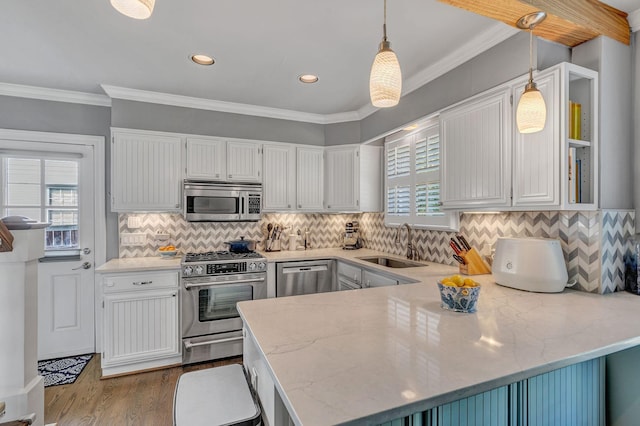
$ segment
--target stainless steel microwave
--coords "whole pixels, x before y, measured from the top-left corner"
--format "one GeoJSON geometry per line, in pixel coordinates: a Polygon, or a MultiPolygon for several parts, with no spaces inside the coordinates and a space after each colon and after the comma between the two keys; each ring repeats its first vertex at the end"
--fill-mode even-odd
{"type": "Polygon", "coordinates": [[[184,216],[187,221],[194,222],[244,221],[259,221],[261,213],[261,206],[262,186],[258,184],[231,184],[196,181],[184,181],[183,191],[184,201],[184,216]]]}

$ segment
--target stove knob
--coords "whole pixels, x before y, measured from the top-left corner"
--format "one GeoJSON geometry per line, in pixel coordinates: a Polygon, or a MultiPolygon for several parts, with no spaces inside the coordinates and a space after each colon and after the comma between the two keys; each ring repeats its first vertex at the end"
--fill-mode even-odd
{"type": "Polygon", "coordinates": [[[204,267],[202,265],[198,265],[197,267],[196,265],[195,271],[196,275],[203,275],[204,271],[204,267]]]}
{"type": "Polygon", "coordinates": [[[256,269],[256,265],[257,266],[255,262],[252,262],[248,264],[248,269],[252,271],[256,269]]]}
{"type": "Polygon", "coordinates": [[[263,268],[264,270],[266,266],[264,262],[260,262],[258,265],[258,268],[262,270],[263,268]]]}
{"type": "Polygon", "coordinates": [[[185,276],[189,276],[192,275],[193,270],[191,266],[186,266],[188,267],[185,267],[183,272],[185,276]]]}

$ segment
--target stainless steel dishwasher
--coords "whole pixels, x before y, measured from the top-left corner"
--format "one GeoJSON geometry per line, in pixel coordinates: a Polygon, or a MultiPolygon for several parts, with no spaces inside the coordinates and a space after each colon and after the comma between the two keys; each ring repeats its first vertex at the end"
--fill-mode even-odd
{"type": "Polygon", "coordinates": [[[312,261],[298,261],[277,263],[276,270],[276,297],[310,294],[335,291],[335,260],[314,260],[312,261]]]}

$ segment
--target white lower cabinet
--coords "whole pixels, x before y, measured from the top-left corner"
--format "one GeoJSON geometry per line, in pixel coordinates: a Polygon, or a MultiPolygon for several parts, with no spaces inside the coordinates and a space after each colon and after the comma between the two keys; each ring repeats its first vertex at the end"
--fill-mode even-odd
{"type": "Polygon", "coordinates": [[[362,284],[363,288],[378,287],[398,285],[399,282],[397,278],[391,277],[365,269],[362,272],[362,284]]]}
{"type": "Polygon", "coordinates": [[[265,422],[266,426],[287,425],[292,424],[289,414],[275,386],[275,381],[269,371],[269,367],[266,360],[261,354],[253,336],[247,329],[243,329],[243,364],[249,378],[252,389],[257,393],[260,403],[263,419],[265,422]]]}
{"type": "Polygon", "coordinates": [[[102,276],[103,302],[103,350],[101,362],[103,376],[109,376],[182,363],[179,333],[179,280],[177,271],[166,272],[115,273],[102,276]]]}

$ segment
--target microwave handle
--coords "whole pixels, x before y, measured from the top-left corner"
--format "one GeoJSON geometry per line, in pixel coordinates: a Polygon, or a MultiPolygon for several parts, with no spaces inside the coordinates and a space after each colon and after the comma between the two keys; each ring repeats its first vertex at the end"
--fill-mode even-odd
{"type": "Polygon", "coordinates": [[[242,204],[241,211],[241,215],[244,216],[245,212],[245,202],[246,198],[243,196],[241,198],[241,206],[242,204]]]}

